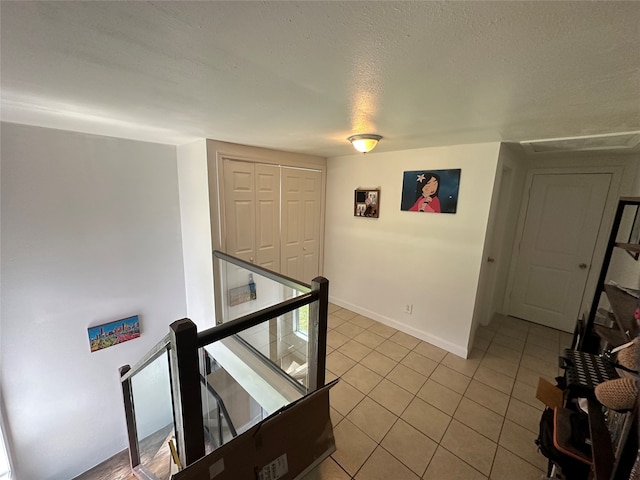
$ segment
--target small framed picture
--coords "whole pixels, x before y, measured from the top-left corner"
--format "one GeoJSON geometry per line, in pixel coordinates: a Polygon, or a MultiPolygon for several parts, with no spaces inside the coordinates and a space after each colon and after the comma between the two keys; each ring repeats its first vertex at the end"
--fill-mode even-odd
{"type": "Polygon", "coordinates": [[[380,194],[380,190],[376,189],[356,189],[354,196],[354,216],[359,217],[379,218],[380,194]]]}
{"type": "Polygon", "coordinates": [[[130,317],[88,328],[88,334],[91,352],[93,352],[119,344],[140,337],[140,330],[139,315],[130,317]]]}

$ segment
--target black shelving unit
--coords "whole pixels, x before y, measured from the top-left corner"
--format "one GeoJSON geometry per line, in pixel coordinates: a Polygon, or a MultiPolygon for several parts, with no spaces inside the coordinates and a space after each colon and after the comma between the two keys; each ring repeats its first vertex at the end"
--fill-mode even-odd
{"type": "MultiPolygon", "coordinates": [[[[627,343],[639,334],[637,323],[634,318],[634,312],[638,304],[638,299],[613,285],[605,284],[615,249],[629,252],[628,261],[635,264],[640,257],[640,244],[617,242],[625,214],[634,216],[631,227],[625,221],[623,235],[634,229],[633,223],[640,222],[640,197],[621,197],[619,200],[591,308],[577,343],[577,349],[596,354],[602,353],[604,341],[608,349],[627,343]],[[594,323],[604,295],[610,305],[605,314],[612,322],[610,327],[594,323]]],[[[629,425],[618,432],[626,431],[616,445],[611,445],[612,438],[609,434],[612,428],[619,428],[606,425],[602,416],[602,407],[596,402],[592,400],[589,406],[591,437],[598,440],[592,444],[593,464],[592,479],[625,480],[629,478],[629,474],[638,450],[637,417],[635,410],[627,413],[625,418],[629,425]]],[[[640,276],[640,261],[636,268],[640,276]]],[[[577,322],[579,331],[581,322],[577,322]]]]}
{"type": "Polygon", "coordinates": [[[614,250],[619,249],[630,253],[629,261],[633,263],[640,253],[640,244],[622,243],[616,241],[624,214],[626,209],[630,209],[637,221],[640,221],[637,211],[640,207],[640,197],[621,197],[619,200],[597,285],[591,307],[578,348],[580,350],[592,353],[600,353],[602,340],[606,341],[609,346],[616,346],[627,342],[639,334],[638,327],[633,318],[633,313],[637,304],[637,299],[614,286],[605,284],[614,250]],[[610,317],[615,321],[610,328],[594,323],[603,294],[607,296],[610,306],[611,313],[610,317]]]}

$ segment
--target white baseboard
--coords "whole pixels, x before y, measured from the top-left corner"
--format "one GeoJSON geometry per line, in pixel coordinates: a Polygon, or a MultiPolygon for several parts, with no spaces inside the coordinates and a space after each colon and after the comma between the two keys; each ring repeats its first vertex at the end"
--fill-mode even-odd
{"type": "Polygon", "coordinates": [[[468,350],[466,346],[462,346],[448,341],[424,331],[413,328],[396,320],[338,298],[330,295],[329,302],[357,313],[377,321],[391,327],[448,351],[462,358],[468,358],[468,350]]]}

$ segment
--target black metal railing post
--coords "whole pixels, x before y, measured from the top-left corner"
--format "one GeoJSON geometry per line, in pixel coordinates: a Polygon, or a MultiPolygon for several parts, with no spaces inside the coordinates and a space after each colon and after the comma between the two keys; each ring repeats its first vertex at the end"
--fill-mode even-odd
{"type": "MultiPolygon", "coordinates": [[[[592,353],[597,353],[600,346],[600,338],[592,332],[595,318],[600,301],[600,295],[606,282],[607,268],[601,268],[596,289],[587,320],[583,327],[581,340],[575,349],[592,353]]],[[[616,241],[615,226],[620,224],[624,213],[625,208],[629,203],[621,198],[618,203],[612,224],[602,264],[604,266],[609,265],[612,257],[616,241]]]]}
{"type": "MultiPolygon", "coordinates": [[[[130,459],[131,468],[134,469],[140,464],[140,457],[138,443],[137,432],[135,420],[135,413],[132,393],[131,376],[121,382],[122,386],[126,422],[128,435],[130,459]]],[[[125,365],[119,368],[119,372],[121,377],[131,370],[130,365],[125,365]]]]}
{"type": "Polygon", "coordinates": [[[310,340],[315,338],[315,342],[309,342],[309,384],[308,388],[310,392],[325,386],[326,350],[328,309],[329,287],[329,281],[323,277],[316,277],[311,281],[312,291],[318,292],[318,301],[310,304],[309,315],[310,322],[308,328],[314,328],[314,335],[309,335],[310,340]]]}
{"type": "Polygon", "coordinates": [[[198,339],[196,325],[190,320],[185,318],[174,322],[170,326],[170,333],[172,346],[171,353],[171,373],[172,379],[174,416],[176,425],[176,436],[178,447],[178,452],[185,467],[193,463],[204,456],[205,452],[204,429],[198,351],[198,339]]]}

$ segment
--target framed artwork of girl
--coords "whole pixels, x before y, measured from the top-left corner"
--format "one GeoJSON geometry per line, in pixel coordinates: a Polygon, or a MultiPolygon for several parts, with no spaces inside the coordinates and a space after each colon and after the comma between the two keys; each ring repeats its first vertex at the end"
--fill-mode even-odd
{"type": "Polygon", "coordinates": [[[451,169],[449,170],[432,170],[410,171],[404,172],[401,206],[402,211],[434,213],[456,213],[461,169],[451,169]]]}

